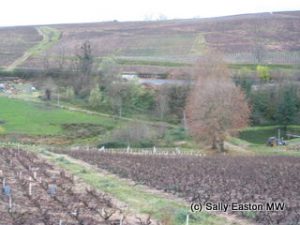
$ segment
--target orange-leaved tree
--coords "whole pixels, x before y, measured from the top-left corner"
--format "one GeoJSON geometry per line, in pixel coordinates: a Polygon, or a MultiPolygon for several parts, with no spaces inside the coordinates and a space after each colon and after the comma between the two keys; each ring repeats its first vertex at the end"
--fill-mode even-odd
{"type": "Polygon", "coordinates": [[[230,76],[230,73],[226,65],[219,56],[211,54],[204,58],[196,64],[194,76],[195,78],[195,83],[188,98],[186,109],[188,120],[190,134],[199,142],[205,142],[212,145],[212,148],[216,149],[218,148],[222,151],[224,151],[224,141],[227,136],[236,134],[240,129],[245,127],[248,125],[250,113],[250,108],[247,102],[244,94],[240,88],[236,86],[230,76]]]}

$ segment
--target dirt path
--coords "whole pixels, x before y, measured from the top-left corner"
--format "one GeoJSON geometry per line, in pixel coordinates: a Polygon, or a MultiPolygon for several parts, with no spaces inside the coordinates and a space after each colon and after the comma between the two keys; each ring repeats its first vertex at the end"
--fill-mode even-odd
{"type": "Polygon", "coordinates": [[[41,41],[31,48],[26,51],[25,52],[22,56],[16,59],[13,63],[6,67],[5,71],[12,71],[22,64],[31,57],[40,53],[46,50],[51,47],[59,40],[60,32],[55,29],[48,27],[38,27],[36,28],[39,34],[43,37],[41,41]]]}

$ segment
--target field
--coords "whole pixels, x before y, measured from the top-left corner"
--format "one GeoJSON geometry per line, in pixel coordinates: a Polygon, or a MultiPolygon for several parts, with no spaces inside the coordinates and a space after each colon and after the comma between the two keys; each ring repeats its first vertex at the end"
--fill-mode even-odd
{"type": "Polygon", "coordinates": [[[298,158],[278,156],[260,157],[217,157],[163,156],[140,155],[115,153],[103,153],[96,151],[79,151],[64,152],[71,156],[110,171],[122,177],[131,179],[140,184],[147,185],[168,192],[175,194],[186,199],[190,202],[206,204],[208,202],[218,203],[219,202],[228,203],[232,202],[241,203],[258,203],[263,204],[275,202],[281,202],[285,204],[284,210],[256,211],[236,211],[232,210],[232,212],[261,224],[297,224],[300,222],[299,205],[299,197],[300,181],[297,173],[300,167],[300,162],[298,158]]]}
{"type": "Polygon", "coordinates": [[[74,177],[61,170],[57,170],[51,165],[40,159],[35,154],[13,149],[4,149],[0,149],[1,173],[1,182],[5,191],[1,198],[0,203],[1,210],[0,215],[1,219],[0,224],[6,225],[8,224],[23,225],[40,224],[51,225],[58,224],[73,225],[77,224],[84,225],[94,225],[98,224],[109,225],[119,225],[121,220],[124,225],[136,225],[146,223],[143,218],[137,219],[140,217],[132,218],[129,214],[126,218],[125,211],[117,206],[108,195],[96,191],[92,189],[86,189],[76,184],[74,177]]]}
{"type": "MultiPolygon", "coordinates": [[[[2,185],[0,196],[0,225],[177,225],[300,225],[300,138],[288,139],[280,124],[287,124],[287,132],[300,136],[299,116],[300,106],[299,74],[300,70],[300,11],[292,12],[263,13],[200,19],[123,22],[116,21],[95,23],[0,28],[0,181],[2,185]],[[233,95],[224,96],[225,90],[214,96],[215,86],[209,86],[205,104],[191,103],[198,90],[193,88],[197,74],[210,74],[209,70],[194,68],[195,61],[204,59],[209,50],[220,51],[231,77],[219,86],[229,87],[229,79],[241,86],[246,95],[242,103],[248,103],[252,111],[246,119],[230,118],[233,106],[226,104],[232,96],[245,96],[238,91],[233,95]],[[191,81],[189,88],[186,82],[179,83],[178,88],[137,83],[141,80],[157,78],[191,81]],[[281,135],[289,144],[271,147],[266,145],[268,138],[279,136],[279,127],[281,135]],[[194,122],[191,111],[209,109],[205,116],[194,122]],[[140,78],[131,82],[119,78],[123,74],[137,74],[140,78]],[[231,121],[238,122],[245,126],[230,127],[231,121]],[[239,137],[231,137],[231,131],[241,131],[239,137]],[[91,43],[91,49],[81,47],[87,40],[91,43]],[[209,126],[200,125],[207,117],[209,126]],[[210,112],[223,121],[208,116],[210,112]],[[219,149],[211,148],[215,140],[219,149]],[[213,210],[207,208],[208,204],[214,206],[213,210]]],[[[214,65],[220,75],[228,74],[222,62],[199,66],[214,65]]],[[[212,71],[210,77],[218,79],[212,71]]]]}
{"type": "Polygon", "coordinates": [[[7,66],[14,62],[17,58],[21,57],[24,53],[26,51],[41,41],[42,37],[38,34],[37,30],[33,27],[20,27],[16,28],[1,28],[0,31],[0,68],[6,66],[7,66]]]}
{"type": "Polygon", "coordinates": [[[116,121],[111,118],[97,115],[90,115],[86,113],[78,112],[57,108],[53,106],[42,103],[12,99],[4,97],[0,97],[1,112],[0,116],[2,131],[2,133],[12,137],[15,135],[22,139],[22,136],[26,137],[30,136],[42,139],[47,136],[53,138],[57,137],[61,139],[68,139],[68,137],[72,139],[88,138],[98,136],[115,127],[121,124],[123,122],[116,121]]]}
{"type": "MultiPolygon", "coordinates": [[[[218,18],[162,21],[126,22],[110,22],[83,24],[51,25],[45,27],[22,27],[11,30],[7,28],[0,29],[0,34],[10,34],[20,38],[1,39],[7,44],[0,49],[5,48],[0,66],[7,66],[22,56],[26,52],[36,52],[40,54],[32,54],[24,60],[24,64],[19,64],[19,68],[43,69],[45,55],[48,56],[50,68],[57,68],[63,54],[65,61],[65,70],[78,53],[83,42],[87,40],[91,42],[94,57],[99,61],[104,57],[110,57],[115,58],[121,71],[133,71],[144,73],[184,74],[190,72],[186,65],[194,62],[207,48],[214,49],[223,53],[227,62],[234,64],[261,64],[295,65],[299,61],[300,53],[300,48],[298,40],[299,27],[299,12],[279,12],[274,14],[267,13],[222,17],[218,18]],[[256,58],[258,54],[262,56],[259,63],[256,58]]],[[[95,68],[100,65],[96,62],[95,68]]]]}
{"type": "MultiPolygon", "coordinates": [[[[256,126],[258,127],[253,126],[255,127],[250,127],[242,131],[240,135],[240,139],[247,141],[254,144],[266,144],[267,141],[269,137],[277,137],[278,135],[278,129],[280,129],[281,135],[282,136],[284,136],[283,132],[283,128],[279,126],[256,126]]],[[[300,130],[299,126],[295,125],[290,125],[287,130],[287,133],[296,134],[297,136],[300,132],[300,130]]],[[[283,138],[287,139],[286,137],[283,138]]]]}

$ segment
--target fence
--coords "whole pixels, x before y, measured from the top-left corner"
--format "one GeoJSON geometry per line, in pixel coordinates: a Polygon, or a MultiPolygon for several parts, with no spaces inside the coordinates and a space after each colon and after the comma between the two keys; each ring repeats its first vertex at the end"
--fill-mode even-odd
{"type": "Polygon", "coordinates": [[[117,153],[137,154],[152,155],[190,155],[205,156],[205,154],[193,149],[182,148],[176,147],[157,147],[153,146],[152,148],[132,148],[129,146],[126,148],[105,148],[103,145],[101,148],[97,148],[88,146],[73,146],[64,150],[68,150],[72,151],[77,150],[85,150],[89,151],[89,150],[102,152],[117,153]]]}

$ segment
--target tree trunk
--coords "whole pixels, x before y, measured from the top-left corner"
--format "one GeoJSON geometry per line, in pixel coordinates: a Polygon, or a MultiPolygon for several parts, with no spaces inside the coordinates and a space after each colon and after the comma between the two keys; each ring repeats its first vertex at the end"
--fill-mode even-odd
{"type": "Polygon", "coordinates": [[[212,149],[217,149],[217,142],[215,136],[212,141],[212,149]]]}
{"type": "Polygon", "coordinates": [[[224,140],[220,140],[220,141],[219,145],[220,149],[221,152],[225,152],[224,144],[224,140]]]}

